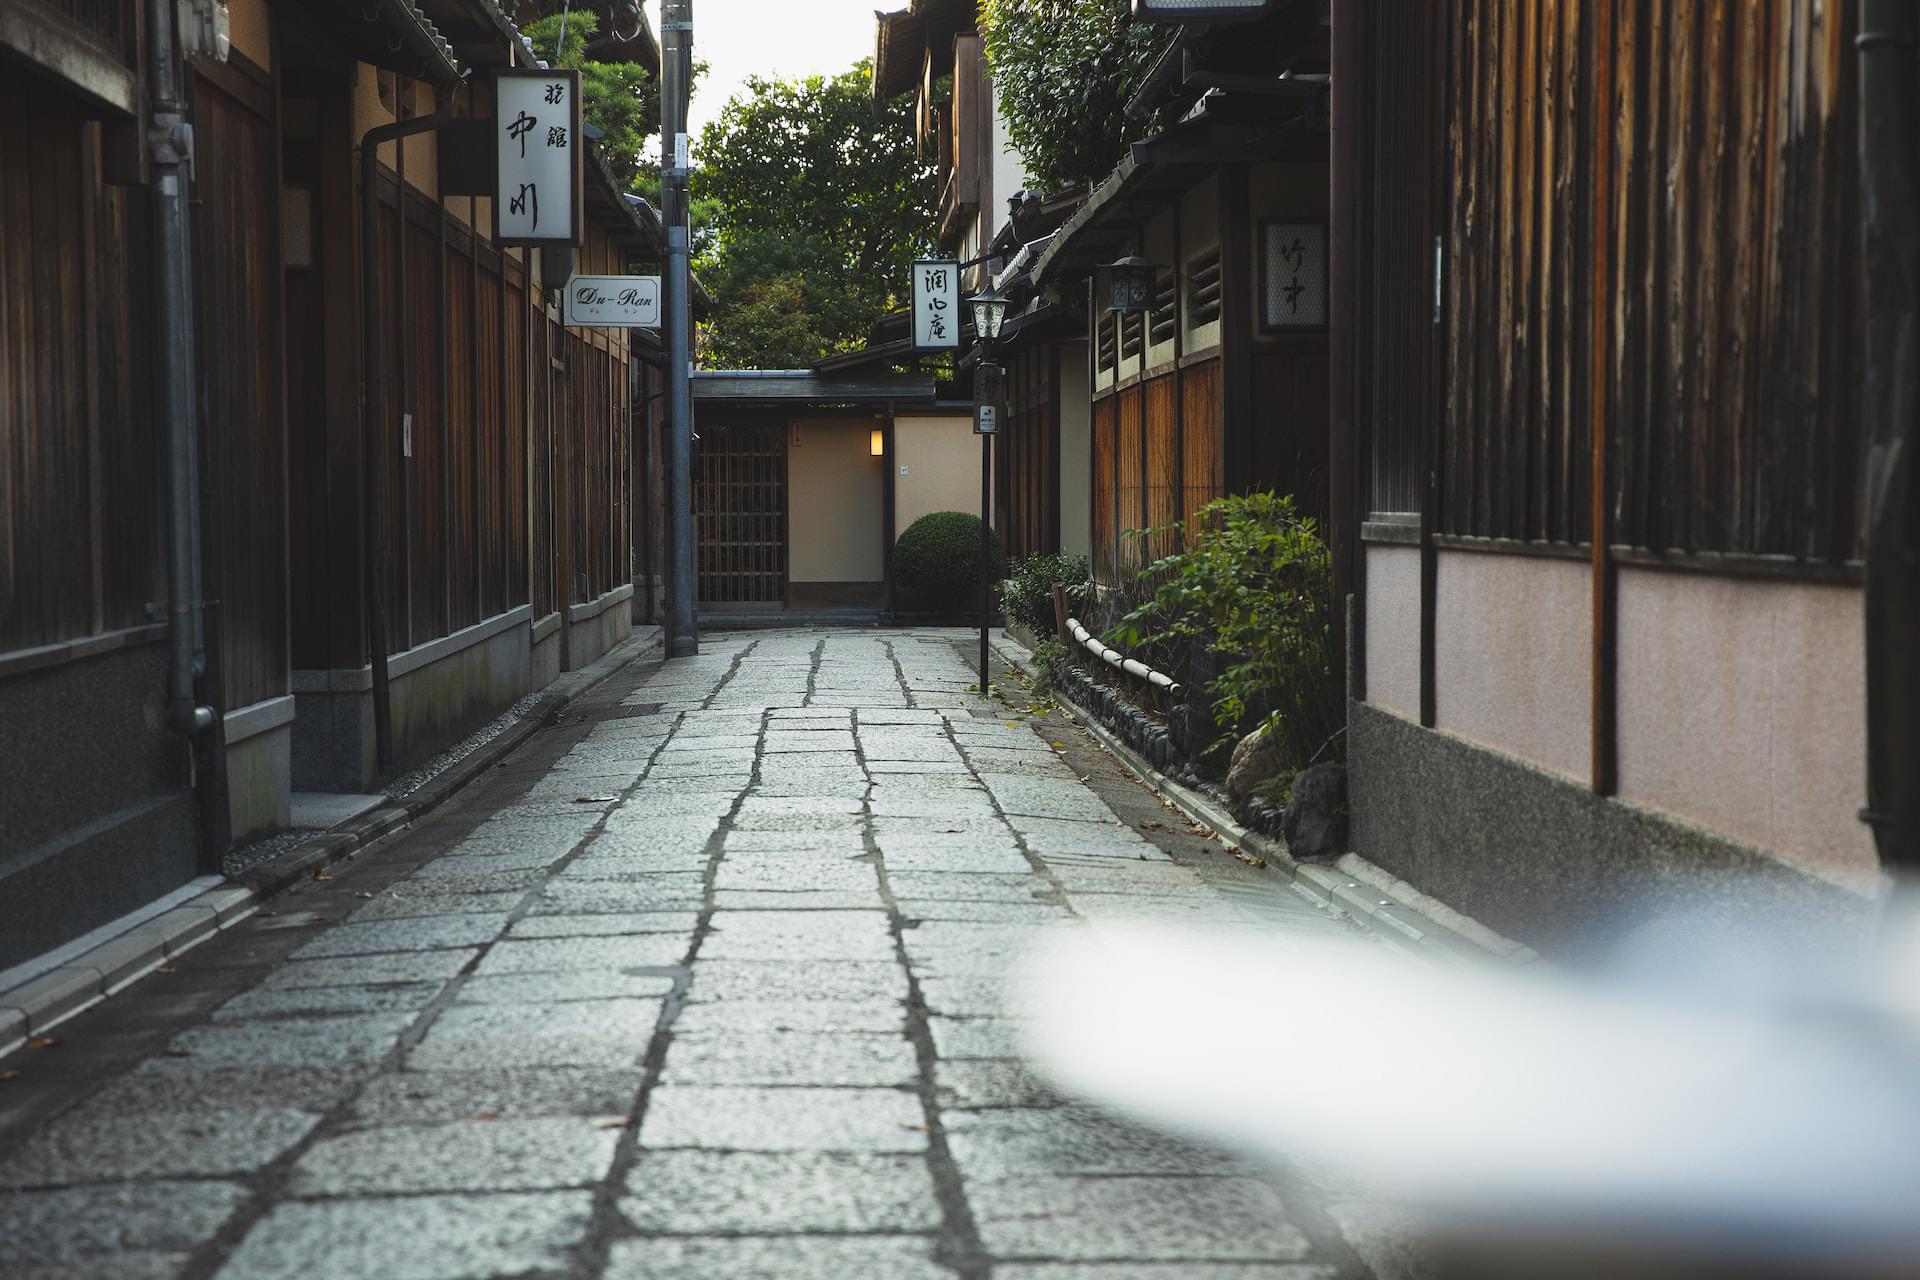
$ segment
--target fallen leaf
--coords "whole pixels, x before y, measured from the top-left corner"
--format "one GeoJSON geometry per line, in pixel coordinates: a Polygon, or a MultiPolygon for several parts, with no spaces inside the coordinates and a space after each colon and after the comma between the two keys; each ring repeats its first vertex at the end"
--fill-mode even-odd
{"type": "Polygon", "coordinates": [[[155,972],[161,974],[172,974],[178,971],[175,967],[166,965],[156,966],[155,972]]]}
{"type": "Polygon", "coordinates": [[[618,799],[616,795],[607,795],[603,796],[583,796],[574,798],[574,803],[589,804],[609,803],[618,799]]]}
{"type": "Polygon", "coordinates": [[[333,878],[330,872],[323,867],[316,868],[312,878],[316,881],[327,881],[333,878]]]}
{"type": "Polygon", "coordinates": [[[1056,750],[1064,750],[1064,743],[1059,741],[1053,741],[1049,744],[1056,750]]]}
{"type": "Polygon", "coordinates": [[[495,1121],[499,1119],[499,1114],[491,1112],[482,1112],[475,1115],[472,1119],[480,1121],[495,1121]]]}
{"type": "Polygon", "coordinates": [[[56,1037],[38,1037],[29,1040],[25,1047],[29,1050],[43,1050],[58,1047],[63,1044],[63,1039],[56,1037]]]}
{"type": "Polygon", "coordinates": [[[633,1127],[633,1121],[622,1119],[604,1122],[596,1127],[605,1130],[623,1130],[633,1127]]]}
{"type": "Polygon", "coordinates": [[[913,1125],[901,1125],[902,1130],[916,1132],[928,1132],[928,1126],[924,1124],[915,1124],[913,1125]]]}
{"type": "Polygon", "coordinates": [[[374,897],[373,893],[362,891],[358,891],[355,896],[362,899],[370,899],[374,897]]]}
{"type": "Polygon", "coordinates": [[[0,1083],[7,1083],[15,1081],[20,1078],[20,1072],[9,1070],[7,1071],[0,1071],[0,1083]]]}

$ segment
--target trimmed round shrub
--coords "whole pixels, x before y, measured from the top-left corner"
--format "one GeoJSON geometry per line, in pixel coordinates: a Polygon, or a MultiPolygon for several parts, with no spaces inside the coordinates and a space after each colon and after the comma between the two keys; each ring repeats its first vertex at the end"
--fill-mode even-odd
{"type": "MultiPolygon", "coordinates": [[[[981,522],[978,516],[960,511],[933,512],[915,521],[900,535],[895,547],[893,566],[895,582],[903,607],[916,612],[977,613],[982,579],[981,548],[981,522]]],[[[1005,574],[1004,559],[997,536],[989,532],[986,582],[997,584],[1005,574]]]]}

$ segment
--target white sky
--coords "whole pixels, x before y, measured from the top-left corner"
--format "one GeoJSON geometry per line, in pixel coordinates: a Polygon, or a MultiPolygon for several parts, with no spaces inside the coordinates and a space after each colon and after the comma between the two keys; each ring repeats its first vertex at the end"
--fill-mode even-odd
{"type": "MultiPolygon", "coordinates": [[[[694,54],[709,63],[709,71],[700,83],[689,114],[694,138],[752,74],[790,79],[842,71],[874,51],[876,9],[905,8],[905,0],[693,0],[694,54]]],[[[659,28],[659,0],[642,0],[656,34],[659,28]]]]}

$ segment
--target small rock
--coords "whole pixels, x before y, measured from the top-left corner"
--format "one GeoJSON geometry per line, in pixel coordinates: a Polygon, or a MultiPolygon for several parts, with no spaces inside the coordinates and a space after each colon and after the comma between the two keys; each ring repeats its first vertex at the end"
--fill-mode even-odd
{"type": "Polygon", "coordinates": [[[1290,800],[1282,821],[1282,828],[1292,856],[1299,859],[1330,858],[1338,856],[1346,847],[1347,789],[1344,768],[1330,762],[1311,766],[1297,775],[1292,782],[1290,800]]]}
{"type": "Polygon", "coordinates": [[[1265,725],[1243,737],[1234,749],[1225,782],[1226,790],[1235,802],[1244,801],[1257,786],[1278,776],[1280,768],[1279,743],[1265,725]]]}

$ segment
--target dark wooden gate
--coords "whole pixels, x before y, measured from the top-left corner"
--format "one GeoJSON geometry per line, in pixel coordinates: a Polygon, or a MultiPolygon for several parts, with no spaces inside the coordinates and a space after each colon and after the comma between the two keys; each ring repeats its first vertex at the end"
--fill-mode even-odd
{"type": "Polygon", "coordinates": [[[693,504],[698,601],[703,606],[784,606],[786,591],[787,563],[785,423],[769,422],[706,428],[697,445],[693,504]]]}

